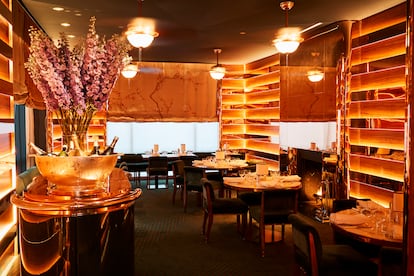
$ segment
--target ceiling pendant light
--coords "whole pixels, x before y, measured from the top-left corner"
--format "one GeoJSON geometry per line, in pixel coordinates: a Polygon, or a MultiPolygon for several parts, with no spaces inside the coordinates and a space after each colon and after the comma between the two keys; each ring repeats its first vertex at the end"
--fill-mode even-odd
{"type": "Polygon", "coordinates": [[[307,76],[309,80],[309,81],[313,82],[317,82],[321,81],[324,77],[324,73],[321,69],[317,68],[310,70],[307,72],[307,76]]]}
{"type": "Polygon", "coordinates": [[[294,1],[281,1],[280,4],[281,9],[285,11],[285,27],[279,30],[276,37],[273,41],[273,43],[279,53],[286,54],[292,53],[296,51],[300,44],[303,40],[301,37],[301,33],[299,28],[288,27],[288,12],[292,9],[294,5],[294,1]]]}
{"type": "Polygon", "coordinates": [[[139,3],[138,16],[130,25],[129,23],[128,29],[126,33],[127,38],[131,45],[137,48],[145,48],[149,46],[153,41],[156,36],[157,38],[159,34],[154,30],[155,24],[152,20],[141,17],[142,4],[143,0],[138,0],[139,3]]]}
{"type": "Polygon", "coordinates": [[[219,64],[219,54],[221,53],[221,49],[214,49],[214,53],[216,54],[217,60],[216,65],[215,65],[211,68],[209,72],[211,77],[216,80],[220,80],[223,79],[224,76],[226,71],[225,67],[219,64]]]}
{"type": "Polygon", "coordinates": [[[126,65],[122,71],[121,72],[122,76],[128,79],[133,78],[137,75],[138,71],[138,65],[133,63],[129,63],[131,64],[126,65]]]}
{"type": "Polygon", "coordinates": [[[318,52],[312,52],[311,54],[313,62],[312,60],[312,62],[314,67],[307,72],[307,77],[309,81],[313,82],[317,82],[321,81],[324,77],[324,72],[323,67],[324,69],[323,61],[320,60],[320,53],[318,52]]]}

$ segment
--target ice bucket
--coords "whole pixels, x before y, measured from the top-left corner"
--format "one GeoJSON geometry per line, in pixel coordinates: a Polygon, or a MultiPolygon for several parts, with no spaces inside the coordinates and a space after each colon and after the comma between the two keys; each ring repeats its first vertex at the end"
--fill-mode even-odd
{"type": "Polygon", "coordinates": [[[37,167],[40,173],[48,182],[48,192],[52,194],[61,195],[66,195],[74,197],[90,196],[108,191],[108,178],[115,166],[117,161],[118,155],[113,155],[74,156],[72,157],[46,156],[37,155],[35,159],[37,167]]]}

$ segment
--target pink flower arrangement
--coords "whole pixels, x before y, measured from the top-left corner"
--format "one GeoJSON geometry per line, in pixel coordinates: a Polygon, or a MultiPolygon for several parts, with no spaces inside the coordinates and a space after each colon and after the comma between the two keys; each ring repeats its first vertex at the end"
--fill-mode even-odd
{"type": "Polygon", "coordinates": [[[46,106],[47,110],[56,113],[60,120],[63,134],[85,133],[94,114],[101,109],[107,101],[119,75],[124,66],[129,63],[130,59],[128,55],[129,45],[126,40],[117,35],[113,35],[109,40],[100,39],[96,32],[95,25],[96,20],[93,16],[90,20],[89,30],[83,45],[77,45],[71,51],[67,38],[62,33],[57,45],[43,32],[32,27],[29,31],[30,38],[29,57],[25,65],[35,85],[41,93],[46,106]]]}

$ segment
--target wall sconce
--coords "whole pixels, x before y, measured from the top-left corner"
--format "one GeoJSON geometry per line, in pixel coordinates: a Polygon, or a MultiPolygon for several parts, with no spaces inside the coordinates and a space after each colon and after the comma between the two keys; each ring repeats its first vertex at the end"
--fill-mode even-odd
{"type": "Polygon", "coordinates": [[[211,77],[216,80],[220,80],[223,79],[224,76],[226,71],[225,67],[219,64],[219,54],[221,53],[221,49],[214,49],[214,53],[216,53],[217,61],[216,65],[211,68],[209,72],[211,77]]]}

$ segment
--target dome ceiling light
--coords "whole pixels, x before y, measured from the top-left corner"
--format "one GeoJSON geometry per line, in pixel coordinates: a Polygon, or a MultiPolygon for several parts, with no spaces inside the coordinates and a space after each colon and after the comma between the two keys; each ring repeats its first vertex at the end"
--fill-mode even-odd
{"type": "Polygon", "coordinates": [[[214,49],[214,53],[216,54],[217,60],[216,65],[215,65],[211,68],[209,72],[211,77],[216,80],[220,80],[223,79],[224,76],[226,71],[225,67],[224,67],[220,64],[219,63],[219,54],[221,53],[221,49],[214,49]]]}
{"type": "Polygon", "coordinates": [[[319,52],[312,52],[311,54],[313,62],[313,63],[315,67],[311,69],[307,72],[307,76],[308,80],[315,83],[321,81],[324,77],[324,71],[323,60],[321,63],[320,54],[319,52]]]}
{"type": "Polygon", "coordinates": [[[137,48],[145,48],[151,45],[151,44],[156,36],[157,38],[159,34],[155,30],[155,23],[153,20],[141,17],[142,5],[143,0],[138,0],[139,5],[138,6],[138,16],[130,25],[129,23],[128,29],[125,34],[126,34],[127,38],[131,45],[137,48]]]}
{"type": "Polygon", "coordinates": [[[285,12],[285,27],[280,29],[277,33],[277,37],[273,40],[273,44],[279,53],[286,54],[292,53],[296,51],[300,44],[303,40],[301,37],[301,32],[299,28],[288,27],[288,12],[292,9],[294,5],[294,1],[281,1],[280,4],[281,9],[285,12]]]}

